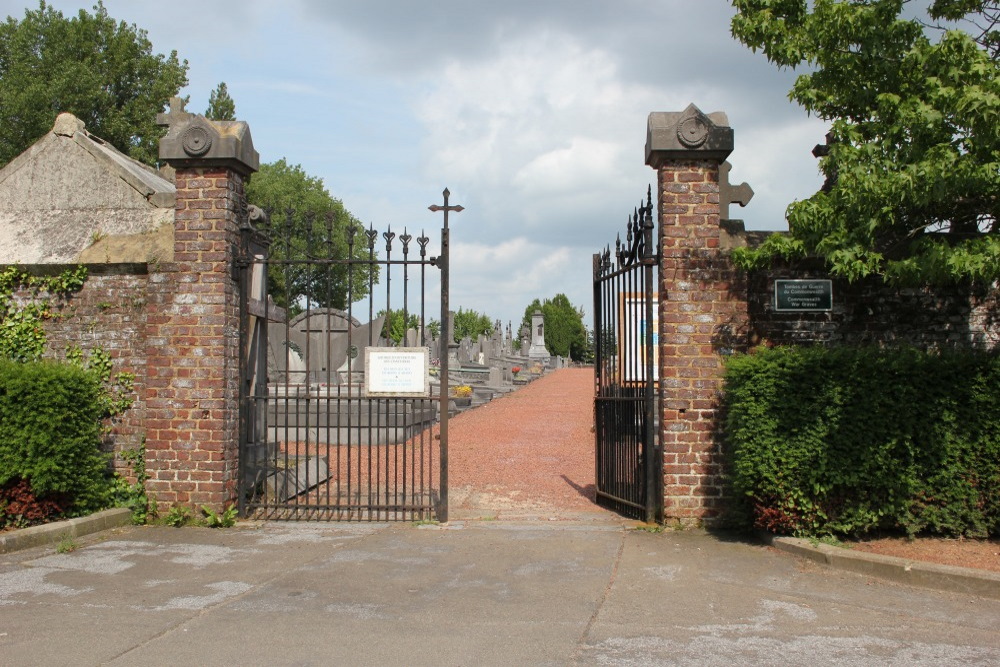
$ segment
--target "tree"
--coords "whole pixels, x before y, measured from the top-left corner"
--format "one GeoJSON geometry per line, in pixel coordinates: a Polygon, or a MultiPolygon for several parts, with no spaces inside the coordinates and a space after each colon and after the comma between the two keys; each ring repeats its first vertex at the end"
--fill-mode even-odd
{"type": "Polygon", "coordinates": [[[376,317],[386,316],[383,324],[383,328],[381,333],[382,337],[393,341],[398,345],[403,342],[405,334],[408,329],[412,329],[416,330],[420,325],[419,319],[417,315],[413,313],[405,314],[409,316],[405,317],[403,309],[386,311],[384,308],[378,312],[376,317]]]}
{"type": "Polygon", "coordinates": [[[454,342],[460,342],[463,338],[468,337],[472,340],[476,340],[479,335],[491,336],[493,332],[493,320],[488,316],[472,310],[467,311],[460,308],[454,315],[454,342]]]}
{"type": "Polygon", "coordinates": [[[165,131],[156,124],[156,115],[187,83],[187,61],[178,61],[176,50],[166,57],[153,52],[145,31],[110,18],[99,0],[92,15],[81,9],[77,16],[68,19],[41,0],[37,10],[26,10],[22,21],[9,17],[0,26],[0,167],[17,156],[52,128],[56,116],[63,111],[72,113],[85,122],[88,130],[139,161],[154,164],[158,154],[158,141],[165,131]]]}
{"type": "Polygon", "coordinates": [[[549,353],[579,361],[586,359],[589,353],[586,328],[583,324],[584,311],[573,306],[566,295],[560,293],[551,299],[541,301],[536,298],[525,310],[521,326],[530,328],[532,315],[537,310],[541,310],[543,317],[544,339],[546,348],[549,353]]]}
{"type": "Polygon", "coordinates": [[[1000,83],[998,57],[1000,6],[996,0],[935,0],[928,9],[927,20],[901,18],[905,0],[734,0],[733,34],[753,51],[759,49],[778,67],[807,67],[809,71],[797,77],[789,96],[809,112],[832,123],[827,145],[820,152],[820,167],[828,181],[820,192],[788,207],[789,235],[772,235],[759,250],[739,250],[733,258],[746,269],[764,266],[775,257],[794,258],[813,256],[824,257],[833,273],[852,280],[877,274],[894,283],[948,283],[969,280],[991,281],[1000,278],[1000,131],[1000,83]]]}
{"type": "Polygon", "coordinates": [[[236,120],[235,107],[235,103],[229,93],[225,82],[220,82],[215,90],[211,92],[209,100],[209,105],[205,113],[206,118],[217,121],[232,121],[236,120]]]}
{"type": "Polygon", "coordinates": [[[378,269],[365,261],[376,257],[375,248],[370,248],[363,225],[329,194],[320,178],[310,176],[298,165],[289,165],[283,157],[276,162],[261,165],[259,172],[253,175],[247,188],[247,201],[269,212],[272,235],[270,253],[269,292],[277,305],[298,311],[306,299],[312,307],[346,308],[348,301],[355,302],[367,296],[371,285],[378,281],[378,269]],[[336,262],[305,263],[311,259],[332,259],[336,262]],[[353,245],[348,244],[351,229],[354,233],[353,245]]]}

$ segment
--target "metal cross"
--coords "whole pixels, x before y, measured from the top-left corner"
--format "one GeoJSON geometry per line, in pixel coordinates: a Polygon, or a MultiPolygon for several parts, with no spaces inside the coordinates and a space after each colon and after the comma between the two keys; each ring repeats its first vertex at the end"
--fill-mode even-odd
{"type": "Polygon", "coordinates": [[[460,205],[450,206],[448,203],[450,195],[450,191],[446,188],[443,192],[444,206],[432,205],[428,207],[430,211],[435,212],[444,211],[444,229],[448,230],[448,215],[449,211],[460,212],[464,210],[464,207],[460,205]]]}
{"type": "Polygon", "coordinates": [[[457,346],[454,342],[453,323],[449,309],[449,242],[448,216],[450,211],[461,212],[465,208],[459,205],[449,205],[450,192],[447,188],[443,190],[444,205],[429,205],[429,210],[433,212],[444,211],[444,224],[441,235],[441,254],[436,263],[441,271],[441,319],[442,335],[446,336],[447,354],[439,353],[440,359],[439,363],[440,383],[439,461],[440,469],[439,478],[440,490],[436,514],[439,521],[446,524],[448,517],[448,434],[449,358],[455,355],[457,346]]]}

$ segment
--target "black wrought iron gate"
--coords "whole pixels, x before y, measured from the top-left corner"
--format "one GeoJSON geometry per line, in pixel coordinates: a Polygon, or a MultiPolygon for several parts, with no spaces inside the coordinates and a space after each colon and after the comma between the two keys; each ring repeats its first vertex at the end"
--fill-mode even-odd
{"type": "Polygon", "coordinates": [[[595,371],[596,495],[598,504],[628,516],[651,522],[663,522],[662,451],[658,441],[657,414],[658,307],[655,280],[658,251],[654,247],[651,192],[647,192],[646,200],[629,219],[625,243],[618,237],[614,251],[609,247],[593,256],[595,371]]]}
{"type": "Polygon", "coordinates": [[[433,206],[430,210],[446,212],[439,256],[428,256],[429,238],[347,224],[302,218],[291,211],[248,217],[243,229],[240,268],[242,317],[240,394],[241,398],[239,507],[242,516],[253,518],[382,521],[435,519],[447,521],[447,354],[439,355],[431,337],[431,321],[440,314],[441,331],[447,331],[448,212],[462,207],[449,207],[445,190],[445,207],[433,206]],[[440,292],[427,289],[439,269],[440,292]]]}

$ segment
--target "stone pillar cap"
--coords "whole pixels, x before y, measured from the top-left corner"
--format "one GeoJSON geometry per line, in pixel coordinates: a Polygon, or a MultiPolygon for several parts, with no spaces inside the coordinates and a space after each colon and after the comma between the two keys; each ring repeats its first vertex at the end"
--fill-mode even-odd
{"type": "Polygon", "coordinates": [[[184,111],[184,102],[179,98],[172,98],[169,113],[157,114],[157,124],[168,127],[168,133],[159,141],[159,158],[175,168],[183,167],[218,166],[230,168],[245,175],[257,171],[259,167],[259,153],[254,149],[248,124],[243,121],[212,121],[203,116],[184,111]]]}
{"type": "Polygon", "coordinates": [[[734,146],[733,131],[724,112],[714,112],[706,115],[692,103],[682,112],[654,112],[649,114],[647,128],[647,137],[645,149],[645,161],[648,166],[658,167],[666,160],[683,160],[687,159],[724,161],[732,151],[734,146]]]}

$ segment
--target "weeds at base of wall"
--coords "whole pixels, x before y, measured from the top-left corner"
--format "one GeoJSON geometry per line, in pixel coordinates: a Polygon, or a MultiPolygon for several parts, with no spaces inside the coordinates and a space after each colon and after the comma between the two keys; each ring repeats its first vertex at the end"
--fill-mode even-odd
{"type": "Polygon", "coordinates": [[[190,525],[211,528],[226,528],[233,527],[236,523],[239,508],[232,504],[219,514],[206,505],[201,506],[201,517],[196,517],[191,508],[184,505],[175,505],[161,518],[160,522],[168,526],[178,528],[190,525]]]}

